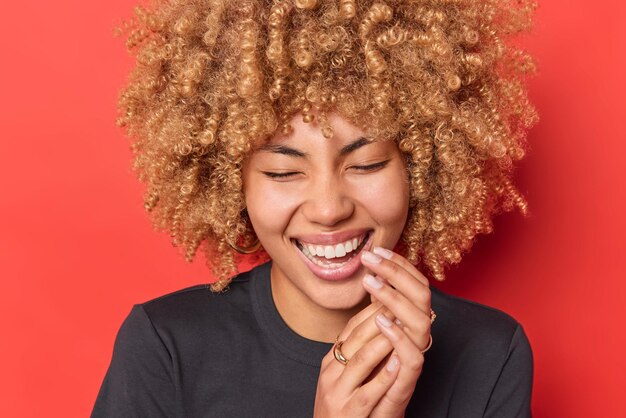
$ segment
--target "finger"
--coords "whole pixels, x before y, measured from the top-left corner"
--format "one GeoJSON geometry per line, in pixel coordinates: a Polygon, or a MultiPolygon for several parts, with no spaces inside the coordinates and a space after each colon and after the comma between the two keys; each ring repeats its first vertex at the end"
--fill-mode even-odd
{"type": "Polygon", "coordinates": [[[379,247],[375,247],[372,252],[365,250],[361,257],[363,264],[370,269],[376,269],[375,274],[378,274],[388,280],[391,285],[403,291],[409,291],[416,288],[415,283],[418,283],[424,287],[429,289],[429,280],[403,257],[386,249],[379,247]]]}
{"type": "Polygon", "coordinates": [[[366,290],[376,296],[378,300],[384,304],[392,312],[394,317],[400,320],[402,324],[403,330],[407,332],[414,343],[420,345],[428,343],[428,336],[431,327],[430,316],[425,314],[422,310],[417,307],[402,294],[398,290],[394,289],[390,286],[379,281],[372,275],[366,274],[363,280],[363,284],[366,290]]]}
{"type": "MultiPolygon", "coordinates": [[[[380,302],[377,303],[378,309],[371,313],[369,317],[363,319],[359,318],[361,321],[358,325],[352,328],[348,335],[344,337],[346,333],[342,331],[339,340],[344,341],[342,347],[342,353],[347,357],[351,357],[362,347],[381,333],[375,323],[375,318],[378,314],[383,313],[390,317],[395,318],[395,317],[392,311],[380,302]]],[[[369,309],[368,313],[372,311],[369,309]]]]}
{"type": "MultiPolygon", "coordinates": [[[[375,296],[370,294],[370,297],[371,303],[376,303],[378,301],[375,297],[375,296]]],[[[386,279],[382,278],[383,277],[378,277],[378,279],[384,282],[387,282],[386,279]]]]}
{"type": "MultiPolygon", "coordinates": [[[[375,324],[374,319],[377,314],[383,312],[392,317],[393,313],[379,301],[377,301],[363,309],[351,318],[347,324],[337,337],[337,341],[344,341],[341,351],[348,358],[353,355],[356,351],[376,336],[380,334],[380,332],[375,324]]],[[[330,366],[334,367],[341,366],[334,357],[332,350],[323,358],[321,365],[323,371],[330,366]]],[[[336,368],[334,372],[338,375],[341,372],[342,368],[336,368]]]]}
{"type": "MultiPolygon", "coordinates": [[[[429,286],[424,284],[397,262],[383,258],[373,253],[364,250],[361,259],[364,265],[374,273],[384,279],[408,299],[417,307],[422,310],[425,314],[430,315],[431,301],[431,292],[429,286]]],[[[379,298],[374,293],[374,297],[379,298]]]]}
{"type": "Polygon", "coordinates": [[[370,318],[374,314],[381,309],[386,309],[381,302],[377,301],[367,306],[352,317],[351,317],[346,325],[337,338],[339,340],[346,340],[351,333],[361,324],[370,318]]]}
{"type": "Polygon", "coordinates": [[[398,254],[390,250],[380,247],[373,247],[372,252],[380,256],[385,259],[395,262],[406,270],[416,278],[423,284],[428,287],[429,281],[427,277],[422,273],[412,264],[405,258],[398,254]]]}
{"type": "Polygon", "coordinates": [[[386,408],[394,409],[407,402],[410,398],[414,390],[417,381],[422,372],[424,361],[424,355],[421,351],[425,346],[421,348],[414,344],[407,334],[395,324],[387,318],[379,317],[377,322],[383,335],[388,338],[394,348],[394,352],[398,355],[400,363],[400,370],[396,379],[393,384],[385,394],[377,408],[386,408]]]}
{"type": "Polygon", "coordinates": [[[371,375],[373,371],[393,349],[392,345],[387,337],[383,336],[379,331],[377,336],[365,344],[353,355],[348,357],[348,363],[344,367],[342,372],[337,381],[337,389],[342,393],[352,393],[358,388],[363,385],[364,381],[371,375]]]}
{"type": "Polygon", "coordinates": [[[351,400],[356,406],[364,404],[369,407],[367,410],[368,416],[393,385],[397,379],[400,367],[400,361],[397,355],[393,354],[388,360],[382,369],[376,375],[372,380],[358,388],[351,400]]]}

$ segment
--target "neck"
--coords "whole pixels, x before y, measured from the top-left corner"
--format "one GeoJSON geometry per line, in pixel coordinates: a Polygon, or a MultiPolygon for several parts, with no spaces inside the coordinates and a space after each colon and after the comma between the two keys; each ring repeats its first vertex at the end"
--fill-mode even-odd
{"type": "Polygon", "coordinates": [[[278,312],[289,328],[301,336],[310,340],[327,343],[334,343],[336,338],[345,327],[350,318],[366,307],[371,302],[368,296],[362,302],[350,309],[326,309],[318,305],[300,292],[290,289],[294,285],[287,281],[275,279],[275,275],[271,274],[272,296],[278,312]]]}

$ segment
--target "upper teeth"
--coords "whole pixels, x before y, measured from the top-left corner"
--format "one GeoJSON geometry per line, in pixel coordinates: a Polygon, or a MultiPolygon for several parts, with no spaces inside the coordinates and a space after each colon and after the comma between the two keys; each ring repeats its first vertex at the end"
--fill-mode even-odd
{"type": "Polygon", "coordinates": [[[300,242],[302,246],[302,250],[304,253],[328,259],[345,256],[346,254],[356,250],[361,243],[364,237],[364,235],[357,238],[353,238],[344,242],[334,245],[319,245],[300,242]]]}

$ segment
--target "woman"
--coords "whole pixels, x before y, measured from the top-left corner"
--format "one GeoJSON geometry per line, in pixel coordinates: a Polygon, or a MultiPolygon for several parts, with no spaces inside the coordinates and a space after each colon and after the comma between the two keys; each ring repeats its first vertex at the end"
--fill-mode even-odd
{"type": "Polygon", "coordinates": [[[174,244],[184,248],[189,261],[202,244],[218,281],[193,287],[135,306],[118,333],[113,358],[93,410],[93,417],[171,416],[366,417],[530,417],[533,355],[521,325],[504,312],[441,293],[416,266],[424,267],[436,280],[444,280],[444,264],[457,263],[479,233],[492,232],[491,215],[515,207],[526,213],[526,202],[511,183],[512,161],[523,158],[526,131],[537,119],[527,99],[521,78],[533,69],[532,59],[503,40],[528,26],[533,3],[459,0],[375,2],[298,0],[255,1],[158,1],[149,10],[138,8],[128,28],[128,47],[137,53],[137,66],[120,99],[121,123],[136,140],[133,145],[140,179],[147,183],[146,208],[153,213],[155,225],[170,231],[174,244]],[[242,255],[268,261],[247,272],[235,274],[242,255]]]}

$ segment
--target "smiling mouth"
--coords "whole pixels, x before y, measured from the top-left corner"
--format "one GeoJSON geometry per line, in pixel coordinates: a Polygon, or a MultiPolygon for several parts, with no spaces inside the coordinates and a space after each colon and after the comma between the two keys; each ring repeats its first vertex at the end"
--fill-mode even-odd
{"type": "Polygon", "coordinates": [[[321,267],[329,269],[338,268],[343,266],[360,252],[368,241],[372,232],[370,231],[359,236],[338,244],[332,245],[323,245],[304,243],[297,240],[293,240],[297,248],[313,263],[321,267]]]}

